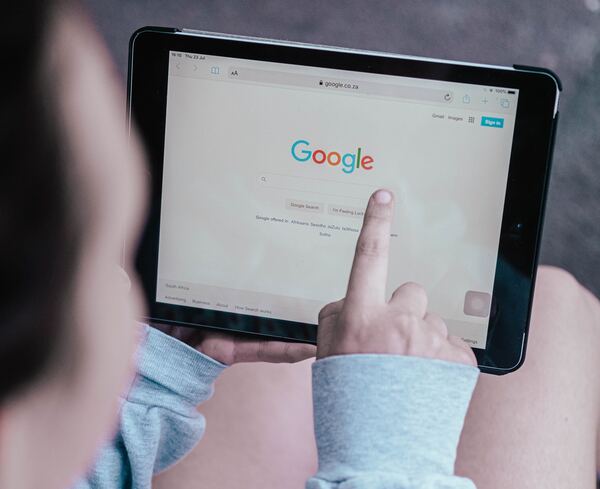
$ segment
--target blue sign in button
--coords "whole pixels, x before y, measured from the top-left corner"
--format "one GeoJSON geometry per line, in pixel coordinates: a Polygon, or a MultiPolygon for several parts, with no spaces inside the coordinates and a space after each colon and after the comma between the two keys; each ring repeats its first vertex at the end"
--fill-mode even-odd
{"type": "Polygon", "coordinates": [[[503,128],[504,123],[504,119],[502,118],[497,118],[485,116],[483,116],[481,120],[481,126],[503,128]]]}

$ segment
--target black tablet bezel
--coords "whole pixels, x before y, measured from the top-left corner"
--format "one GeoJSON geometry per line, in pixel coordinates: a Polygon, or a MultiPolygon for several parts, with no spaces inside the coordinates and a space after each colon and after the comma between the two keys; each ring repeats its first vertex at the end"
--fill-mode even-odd
{"type": "Polygon", "coordinates": [[[151,207],[136,261],[148,304],[150,321],[216,328],[244,333],[282,338],[294,341],[316,342],[316,326],[294,322],[156,302],[156,293],[161,195],[169,50],[177,51],[375,73],[513,88],[520,90],[510,164],[486,349],[474,349],[481,371],[500,374],[516,370],[524,360],[529,320],[531,312],[539,248],[557,112],[559,80],[551,74],[534,68],[510,69],[402,57],[289,43],[268,42],[246,38],[210,36],[184,33],[172,28],[144,27],[131,36],[129,59],[128,102],[130,116],[137,126],[147,149],[151,182],[151,207]]]}

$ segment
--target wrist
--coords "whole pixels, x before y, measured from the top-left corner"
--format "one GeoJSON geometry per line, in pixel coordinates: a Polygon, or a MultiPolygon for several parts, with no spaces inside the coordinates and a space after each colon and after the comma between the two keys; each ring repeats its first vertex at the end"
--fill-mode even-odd
{"type": "Polygon", "coordinates": [[[469,402],[478,376],[478,370],[473,367],[445,361],[394,355],[361,354],[330,357],[313,363],[313,392],[315,419],[315,432],[319,454],[321,471],[336,470],[341,459],[349,470],[403,471],[408,474],[417,466],[426,467],[431,473],[452,474],[457,445],[469,402]]]}
{"type": "Polygon", "coordinates": [[[226,366],[213,359],[206,356],[171,336],[166,334],[154,327],[150,327],[140,348],[137,361],[137,378],[127,396],[129,400],[135,400],[143,396],[155,397],[153,403],[158,404],[162,396],[174,392],[184,397],[192,403],[196,404],[209,397],[213,383],[226,366]]]}
{"type": "Polygon", "coordinates": [[[222,336],[213,334],[209,335],[202,329],[177,326],[161,323],[152,323],[152,326],[163,333],[184,343],[204,355],[224,365],[229,365],[233,364],[235,359],[233,343],[228,341],[222,341],[222,336]]]}

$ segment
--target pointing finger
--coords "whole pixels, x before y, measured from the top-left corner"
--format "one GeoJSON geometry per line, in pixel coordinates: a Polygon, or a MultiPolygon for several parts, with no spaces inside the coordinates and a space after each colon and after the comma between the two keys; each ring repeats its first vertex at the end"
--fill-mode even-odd
{"type": "Polygon", "coordinates": [[[355,254],[350,276],[346,299],[351,303],[366,304],[383,303],[385,299],[385,293],[388,269],[389,250],[391,225],[393,214],[394,198],[390,191],[381,189],[377,191],[370,197],[365,214],[362,228],[357,241],[355,254]]]}

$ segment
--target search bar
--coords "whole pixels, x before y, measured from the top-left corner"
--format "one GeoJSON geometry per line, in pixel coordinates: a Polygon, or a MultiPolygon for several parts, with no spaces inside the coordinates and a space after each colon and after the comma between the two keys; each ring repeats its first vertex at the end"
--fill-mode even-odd
{"type": "Polygon", "coordinates": [[[352,199],[366,206],[368,200],[371,194],[376,190],[382,187],[377,186],[347,182],[343,182],[331,180],[269,173],[263,173],[258,175],[258,182],[261,187],[277,189],[329,197],[336,197],[352,199]]]}
{"type": "Polygon", "coordinates": [[[350,93],[427,101],[448,105],[453,101],[454,95],[452,91],[423,87],[381,83],[363,80],[307,75],[299,73],[240,67],[233,67],[228,68],[228,78],[232,80],[239,80],[252,82],[313,88],[338,91],[342,93],[350,93]]]}

